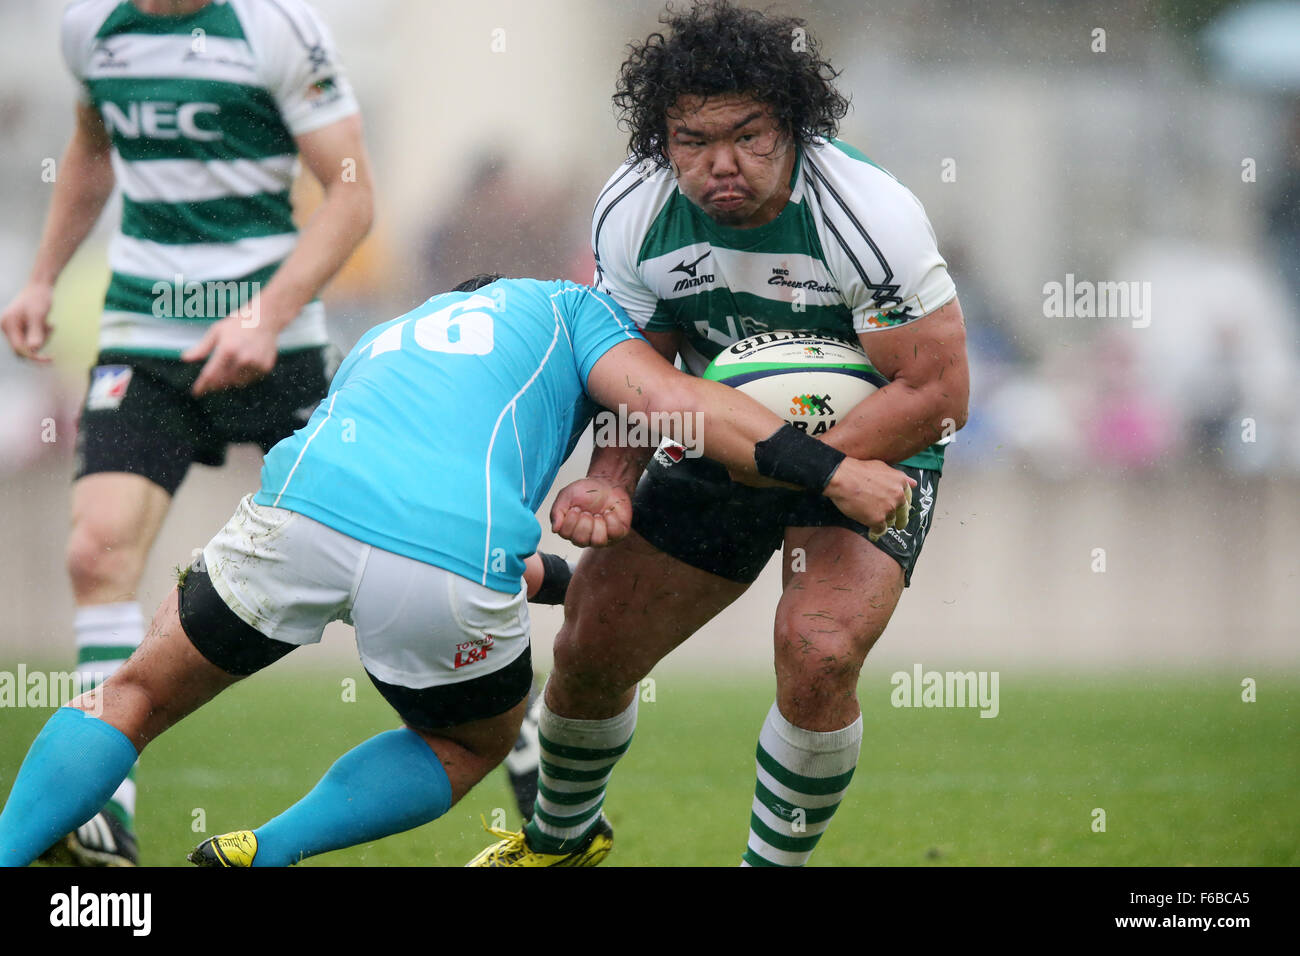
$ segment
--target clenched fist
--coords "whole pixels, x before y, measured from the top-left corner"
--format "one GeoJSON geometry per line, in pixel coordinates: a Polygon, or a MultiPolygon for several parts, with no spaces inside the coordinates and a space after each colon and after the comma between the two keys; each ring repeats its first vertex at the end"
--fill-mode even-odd
{"type": "Polygon", "coordinates": [[[626,536],[631,527],[632,504],[629,492],[623,485],[598,477],[588,477],[571,483],[561,490],[551,510],[552,531],[579,547],[602,547],[616,542],[626,536]]]}

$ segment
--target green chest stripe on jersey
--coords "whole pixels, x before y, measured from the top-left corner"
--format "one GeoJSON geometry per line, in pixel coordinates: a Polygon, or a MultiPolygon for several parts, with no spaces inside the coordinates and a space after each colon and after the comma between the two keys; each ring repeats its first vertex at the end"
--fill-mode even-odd
{"type": "Polygon", "coordinates": [[[296,152],[296,144],[281,118],[276,102],[267,90],[253,86],[217,80],[116,77],[86,80],[86,89],[102,116],[115,148],[124,161],[169,159],[227,160],[256,159],[296,152]]]}
{"type": "Polygon", "coordinates": [[[850,311],[842,304],[831,306],[805,306],[802,311],[794,311],[791,302],[774,300],[725,288],[714,288],[676,299],[659,300],[654,314],[646,326],[647,331],[669,331],[681,328],[700,353],[711,359],[724,347],[740,339],[772,330],[821,330],[856,342],[850,311]]]}
{"type": "Polygon", "coordinates": [[[241,277],[225,280],[212,280],[175,290],[175,277],[146,278],[113,272],[105,298],[105,311],[134,313],[187,321],[211,322],[244,305],[246,300],[263,289],[279,266],[279,261],[241,277]],[[181,308],[176,309],[178,298],[181,308]]]}
{"type": "Polygon", "coordinates": [[[121,231],[126,236],[164,244],[222,243],[257,237],[295,232],[288,191],[279,193],[229,197],[193,202],[138,202],[124,198],[121,231]]]}
{"type": "Polygon", "coordinates": [[[196,29],[201,29],[207,36],[237,39],[243,39],[245,35],[234,10],[226,3],[210,3],[194,13],[186,16],[155,16],[144,13],[128,0],[122,0],[97,31],[96,38],[101,39],[117,34],[128,33],[160,35],[175,34],[189,34],[196,29]]]}
{"type": "Polygon", "coordinates": [[[773,221],[752,229],[737,229],[719,225],[678,193],[674,193],[657,215],[638,251],[637,263],[673,253],[680,248],[706,243],[722,248],[755,253],[806,255],[824,261],[825,256],[812,219],[805,203],[790,202],[773,221]]]}

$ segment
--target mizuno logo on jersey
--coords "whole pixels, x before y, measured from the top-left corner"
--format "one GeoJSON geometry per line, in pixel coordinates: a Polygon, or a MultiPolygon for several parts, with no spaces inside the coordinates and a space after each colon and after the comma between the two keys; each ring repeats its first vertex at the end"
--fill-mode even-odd
{"type": "Polygon", "coordinates": [[[695,278],[697,274],[697,270],[700,262],[711,254],[711,249],[707,251],[691,263],[687,264],[684,259],[676,266],[669,270],[671,272],[681,272],[687,275],[691,278],[695,278]]]}
{"type": "Polygon", "coordinates": [[[94,45],[93,54],[102,58],[92,65],[95,70],[115,68],[124,68],[129,65],[126,60],[121,58],[108,44],[105,40],[97,40],[94,45]]]}
{"type": "Polygon", "coordinates": [[[674,293],[683,291],[715,282],[715,275],[711,273],[699,274],[698,270],[703,259],[711,255],[711,249],[707,251],[696,259],[689,263],[683,260],[669,270],[670,273],[677,272],[683,273],[686,277],[676,282],[672,289],[674,293]]]}

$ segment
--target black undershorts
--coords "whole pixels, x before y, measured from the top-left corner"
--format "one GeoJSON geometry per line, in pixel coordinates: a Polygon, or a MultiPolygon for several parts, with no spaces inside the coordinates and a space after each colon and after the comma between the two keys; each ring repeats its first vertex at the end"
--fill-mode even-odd
{"type": "MultiPolygon", "coordinates": [[[[752,584],[784,539],[787,527],[844,527],[868,539],[868,527],[844,516],[827,497],[814,493],[787,489],[755,488],[731,481],[724,466],[702,457],[674,460],[661,450],[657,452],[639,483],[633,501],[633,529],[657,549],[689,565],[739,583],[752,584]]],[[[940,473],[936,471],[902,465],[894,466],[917,481],[910,520],[904,530],[889,529],[874,545],[898,562],[904,571],[904,584],[909,586],[913,570],[930,526],[940,473]]]]}

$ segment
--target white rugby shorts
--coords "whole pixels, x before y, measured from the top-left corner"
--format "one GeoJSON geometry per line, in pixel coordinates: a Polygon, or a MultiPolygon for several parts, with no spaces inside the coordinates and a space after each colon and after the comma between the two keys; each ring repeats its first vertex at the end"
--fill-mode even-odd
{"type": "Polygon", "coordinates": [[[460,683],[498,671],[516,660],[529,646],[529,616],[522,580],[519,592],[509,596],[438,567],[368,545],[299,513],[254,503],[250,494],[242,499],[234,515],[202,550],[207,571],[217,593],[237,616],[268,638],[300,646],[319,642],[325,625],[339,619],[354,626],[360,659],[368,672],[385,683],[416,689],[460,683]]]}

